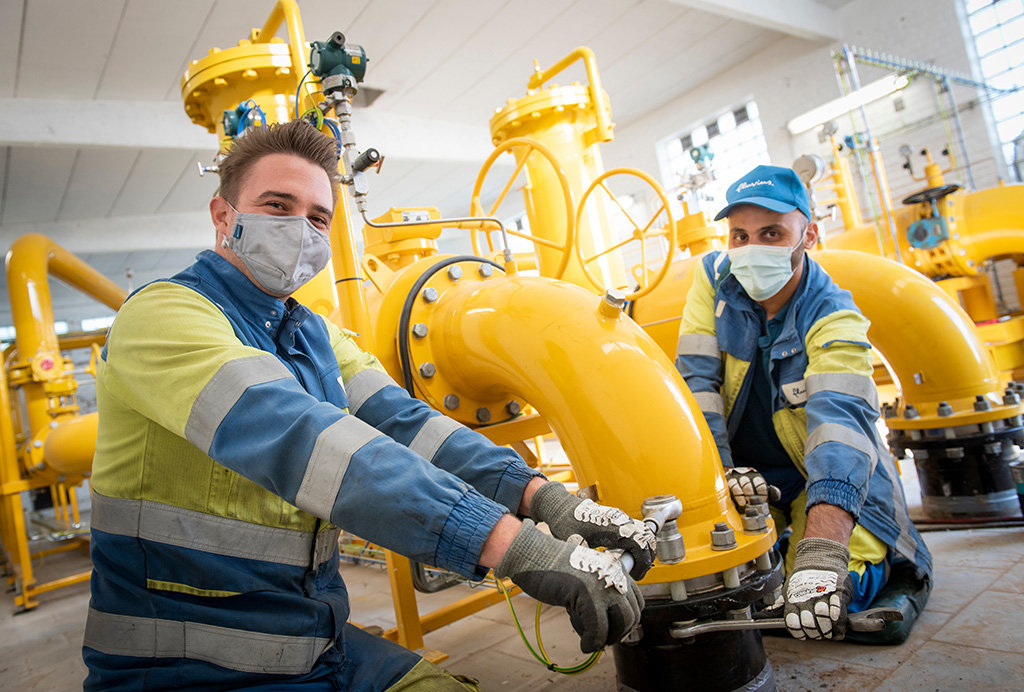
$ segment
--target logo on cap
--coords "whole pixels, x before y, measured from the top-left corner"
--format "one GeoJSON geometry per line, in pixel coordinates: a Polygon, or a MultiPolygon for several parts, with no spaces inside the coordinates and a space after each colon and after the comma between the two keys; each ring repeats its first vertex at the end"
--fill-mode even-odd
{"type": "Polygon", "coordinates": [[[737,192],[742,191],[748,188],[766,185],[774,187],[774,182],[771,180],[765,180],[763,179],[754,181],[741,183],[737,188],[737,192]]]}

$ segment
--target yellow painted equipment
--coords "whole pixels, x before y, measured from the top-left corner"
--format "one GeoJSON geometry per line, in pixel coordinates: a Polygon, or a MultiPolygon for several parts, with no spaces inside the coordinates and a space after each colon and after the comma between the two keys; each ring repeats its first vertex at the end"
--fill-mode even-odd
{"type": "Polygon", "coordinates": [[[80,416],[75,394],[77,387],[70,360],[63,355],[67,350],[92,347],[104,343],[105,333],[58,338],[55,329],[48,280],[52,275],[116,311],[127,295],[124,291],[86,264],[42,235],[26,235],[17,240],[8,253],[6,263],[7,282],[16,334],[15,343],[4,351],[0,396],[0,538],[7,566],[8,583],[15,587],[15,606],[23,611],[37,606],[37,594],[87,580],[89,571],[40,584],[35,580],[32,559],[56,552],[88,546],[88,535],[82,533],[74,489],[89,477],[96,436],[96,414],[80,416]],[[62,542],[59,547],[31,553],[25,523],[21,493],[31,489],[50,487],[62,542]]]}
{"type": "MultiPolygon", "coordinates": [[[[527,197],[538,267],[544,275],[562,275],[567,282],[518,275],[515,262],[494,263],[487,258],[438,256],[435,241],[442,225],[467,228],[489,243],[494,222],[473,221],[384,227],[414,218],[438,219],[437,210],[392,210],[364,228],[365,253],[360,264],[338,265],[354,258],[356,243],[346,206],[337,210],[331,239],[338,279],[356,277],[360,266],[371,283],[349,281],[339,284],[360,295],[336,297],[329,281],[311,286],[300,300],[338,301],[340,313],[329,312],[343,326],[356,329],[394,377],[438,409],[478,430],[501,443],[516,443],[554,429],[570,459],[578,481],[591,495],[639,517],[645,499],[671,493],[681,500],[685,512],[678,522],[686,559],[656,565],[645,581],[680,594],[694,578],[706,589],[731,581],[763,564],[776,537],[770,525],[748,533],[729,498],[721,466],[701,413],[667,356],[621,311],[622,303],[613,292],[602,298],[571,284],[590,285],[579,258],[594,260],[587,270],[608,287],[628,284],[626,267],[613,252],[607,213],[614,200],[576,206],[602,172],[598,144],[611,138],[610,112],[591,51],[581,47],[547,70],[535,69],[526,98],[511,101],[491,119],[495,144],[511,152],[528,176],[527,197]],[[584,63],[590,84],[542,87],[555,75],[577,60],[584,63]],[[723,523],[736,534],[735,548],[712,551],[711,531],[723,523]],[[540,416],[520,415],[528,402],[540,416]]],[[[302,35],[294,2],[279,2],[265,27],[235,48],[217,52],[191,65],[183,80],[183,98],[192,121],[216,129],[218,115],[248,98],[261,105],[269,123],[288,118],[287,95],[296,89],[301,65],[293,55],[302,35]],[[270,38],[282,16],[287,21],[291,46],[278,45],[270,38]],[[244,69],[257,72],[247,91],[244,69]]],[[[419,618],[404,559],[389,554],[398,628],[389,634],[408,647],[422,648],[422,632],[494,601],[488,597],[419,618]]],[[[652,221],[633,225],[640,235],[672,237],[652,221]]],[[[475,211],[485,211],[478,194],[493,157],[484,165],[473,196],[475,211]]]]}

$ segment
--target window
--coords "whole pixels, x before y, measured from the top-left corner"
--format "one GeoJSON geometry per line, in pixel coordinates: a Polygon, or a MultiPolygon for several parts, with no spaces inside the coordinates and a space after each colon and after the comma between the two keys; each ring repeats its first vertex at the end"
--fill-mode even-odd
{"type": "MultiPolygon", "coordinates": [[[[982,79],[991,86],[1001,89],[1019,89],[1024,86],[1024,0],[963,0],[969,33],[973,37],[977,60],[982,79]]],[[[1008,167],[1013,171],[1015,161],[1020,161],[1020,166],[1024,166],[1024,91],[996,94],[991,103],[991,111],[1001,151],[1008,167]],[[1021,140],[1021,145],[1016,145],[1015,140],[1021,140]]]]}
{"type": "Polygon", "coordinates": [[[106,329],[110,327],[114,319],[114,315],[110,315],[108,316],[82,319],[81,325],[82,331],[88,332],[97,330],[106,329]]]}
{"type": "Polygon", "coordinates": [[[759,118],[756,102],[751,100],[737,107],[720,112],[698,125],[676,133],[658,143],[658,152],[663,184],[671,197],[702,183],[696,198],[692,194],[686,197],[691,213],[703,208],[716,211],[725,203],[725,192],[729,184],[757,165],[770,163],[766,141],[759,118]],[[701,180],[704,173],[690,152],[703,146],[711,156],[710,165],[714,180],[701,180]]]}

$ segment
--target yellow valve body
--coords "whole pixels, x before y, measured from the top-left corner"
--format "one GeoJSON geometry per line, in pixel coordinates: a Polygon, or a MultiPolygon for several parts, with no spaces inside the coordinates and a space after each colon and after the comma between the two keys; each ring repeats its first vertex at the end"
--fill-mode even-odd
{"type": "MultiPolygon", "coordinates": [[[[556,85],[511,100],[490,119],[492,142],[496,145],[515,137],[529,137],[547,146],[556,156],[569,183],[573,198],[577,203],[592,180],[604,172],[599,148],[593,134],[598,123],[588,87],[579,85],[563,86],[556,85]]],[[[529,182],[527,209],[531,234],[564,245],[565,205],[556,176],[546,161],[539,154],[527,158],[526,166],[529,182]]],[[[613,244],[608,214],[604,204],[589,204],[575,232],[581,235],[580,253],[588,258],[613,244]]],[[[605,280],[605,285],[625,285],[626,270],[613,253],[594,262],[595,269],[605,280]]],[[[539,268],[542,275],[551,275],[562,259],[559,251],[538,244],[539,268]]],[[[573,255],[562,279],[587,288],[592,285],[581,269],[578,257],[573,255]]]]}
{"type": "Polygon", "coordinates": [[[225,139],[221,114],[226,110],[234,110],[241,102],[252,100],[261,108],[269,122],[285,122],[293,118],[295,88],[301,76],[293,73],[289,46],[277,39],[269,43],[253,43],[247,40],[239,41],[238,46],[222,50],[214,48],[205,58],[191,62],[181,81],[181,89],[185,110],[193,122],[217,134],[220,140],[225,139]]]}

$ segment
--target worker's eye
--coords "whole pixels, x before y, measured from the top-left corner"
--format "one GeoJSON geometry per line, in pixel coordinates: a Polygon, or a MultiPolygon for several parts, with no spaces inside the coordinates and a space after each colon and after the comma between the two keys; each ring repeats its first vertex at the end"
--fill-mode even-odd
{"type": "Polygon", "coordinates": [[[328,228],[330,224],[329,220],[324,217],[320,216],[310,216],[309,219],[312,224],[319,229],[324,230],[328,228]]]}

